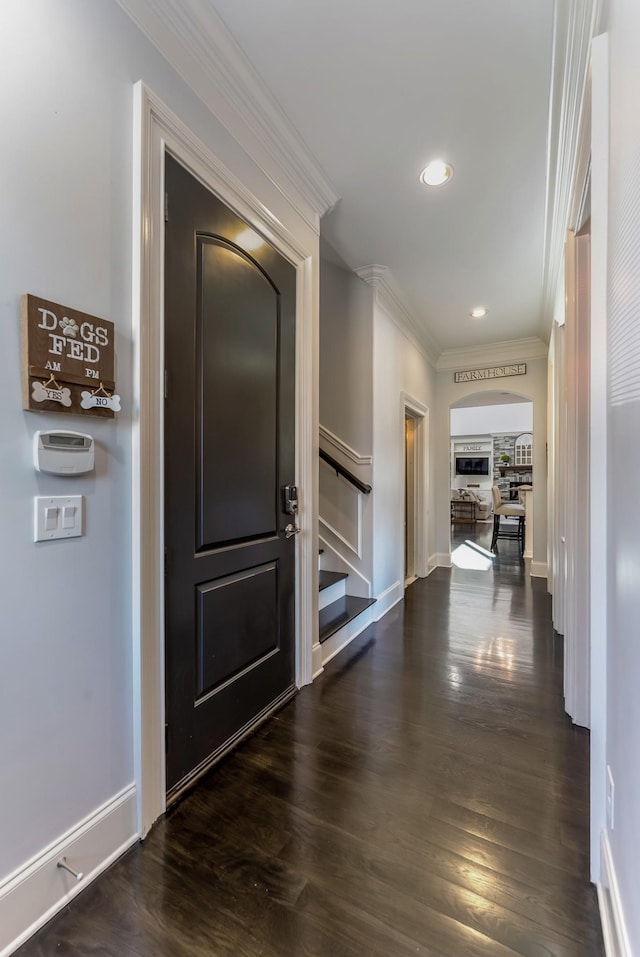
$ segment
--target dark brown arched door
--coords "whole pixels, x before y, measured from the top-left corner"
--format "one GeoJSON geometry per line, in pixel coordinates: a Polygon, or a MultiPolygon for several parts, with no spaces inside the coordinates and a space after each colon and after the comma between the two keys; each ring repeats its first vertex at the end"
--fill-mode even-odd
{"type": "Polygon", "coordinates": [[[284,528],[291,518],[282,512],[281,486],[295,482],[295,268],[169,155],[166,160],[167,219],[165,241],[165,340],[166,364],[165,439],[166,650],[167,786],[169,794],[177,792],[294,687],[294,539],[285,539],[284,528]]]}

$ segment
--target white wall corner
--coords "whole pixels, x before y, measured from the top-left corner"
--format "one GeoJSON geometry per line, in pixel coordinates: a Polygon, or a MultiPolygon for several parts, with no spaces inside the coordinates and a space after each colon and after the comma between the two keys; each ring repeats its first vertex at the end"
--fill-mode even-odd
{"type": "Polygon", "coordinates": [[[322,655],[322,645],[317,641],[312,647],[312,680],[314,680],[321,675],[324,669],[322,655]]]}
{"type": "Polygon", "coordinates": [[[429,333],[424,324],[419,321],[403,298],[390,269],[384,265],[372,264],[355,269],[355,274],[374,289],[374,301],[388,315],[401,331],[426,359],[435,369],[441,350],[434,338],[429,333]]]}
{"type": "Polygon", "coordinates": [[[428,557],[427,572],[427,578],[439,564],[438,559],[438,555],[435,553],[428,557]]]}
{"type": "Polygon", "coordinates": [[[404,583],[401,581],[396,581],[379,595],[376,599],[376,604],[372,606],[373,620],[376,621],[380,620],[387,612],[404,598],[404,583]]]}
{"type": "Polygon", "coordinates": [[[601,840],[601,878],[597,888],[600,913],[606,953],[607,957],[634,957],[630,944],[610,845],[607,832],[603,830],[601,840]]]}
{"type": "Polygon", "coordinates": [[[179,5],[171,0],[117,0],[121,7],[182,78],[229,131],[267,176],[274,181],[309,225],[318,230],[320,217],[338,203],[338,194],[290,121],[268,89],[264,81],[211,5],[192,0],[182,0],[179,5]]]}
{"type": "Polygon", "coordinates": [[[443,567],[448,568],[452,567],[451,552],[447,552],[445,553],[435,553],[435,559],[436,567],[443,567]]]}
{"type": "Polygon", "coordinates": [[[530,575],[531,577],[548,578],[548,568],[546,562],[533,561],[531,562],[530,575]]]}
{"type": "Polygon", "coordinates": [[[137,828],[136,786],[132,784],[121,791],[7,878],[0,886],[0,957],[7,957],[49,920],[139,839],[137,828]],[[84,875],[78,882],[67,872],[57,867],[57,862],[65,856],[70,865],[84,875]]]}

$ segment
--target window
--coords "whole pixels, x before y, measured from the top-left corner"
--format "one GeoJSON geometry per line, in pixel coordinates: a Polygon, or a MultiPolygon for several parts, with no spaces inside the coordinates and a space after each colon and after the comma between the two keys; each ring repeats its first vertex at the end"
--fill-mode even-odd
{"type": "Polygon", "coordinates": [[[533,436],[528,432],[517,437],[515,441],[514,458],[515,458],[514,465],[532,465],[532,454],[533,436]]]}

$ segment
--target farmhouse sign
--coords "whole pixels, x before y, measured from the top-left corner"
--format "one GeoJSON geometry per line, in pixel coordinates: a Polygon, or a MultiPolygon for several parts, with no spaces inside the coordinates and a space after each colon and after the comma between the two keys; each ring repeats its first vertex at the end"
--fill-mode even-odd
{"type": "Polygon", "coordinates": [[[112,418],[120,408],[120,399],[114,392],[114,323],[26,293],[22,298],[23,408],[32,411],[51,411],[112,418]]]}
{"type": "Polygon", "coordinates": [[[522,375],[526,374],[526,363],[509,365],[476,370],[462,371],[454,373],[454,383],[460,383],[522,375]]]}

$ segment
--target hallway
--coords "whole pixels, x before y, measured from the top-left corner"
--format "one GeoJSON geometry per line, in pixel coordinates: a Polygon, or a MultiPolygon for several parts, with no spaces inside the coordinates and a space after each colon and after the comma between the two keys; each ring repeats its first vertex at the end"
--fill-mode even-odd
{"type": "MultiPolygon", "coordinates": [[[[571,727],[562,707],[562,645],[551,630],[546,582],[526,576],[513,542],[502,542],[492,570],[438,569],[409,588],[406,599],[329,664],[322,676],[232,755],[154,829],[150,837],[89,888],[20,951],[19,956],[51,955],[253,957],[406,957],[417,954],[438,957],[595,957],[603,952],[595,892],[588,882],[588,735],[571,727]]],[[[471,532],[469,526],[456,533],[461,542],[471,532]]]]}

